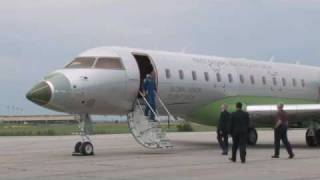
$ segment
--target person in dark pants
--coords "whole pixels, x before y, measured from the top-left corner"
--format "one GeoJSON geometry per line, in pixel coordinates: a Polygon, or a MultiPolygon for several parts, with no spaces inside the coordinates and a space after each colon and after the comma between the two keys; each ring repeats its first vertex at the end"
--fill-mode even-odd
{"type": "Polygon", "coordinates": [[[274,156],[273,154],[272,158],[279,158],[280,150],[280,140],[282,140],[283,144],[284,144],[289,155],[290,160],[291,159],[295,156],[292,150],[292,148],[290,143],[288,140],[287,136],[288,124],[288,120],[286,112],[283,109],[284,105],[282,104],[280,104],[277,106],[278,110],[276,117],[276,123],[274,131],[274,156]]]}
{"type": "Polygon", "coordinates": [[[219,122],[217,130],[217,138],[221,148],[222,148],[222,155],[227,155],[228,153],[228,144],[229,146],[228,140],[229,126],[230,114],[227,110],[228,106],[224,104],[221,107],[221,111],[220,115],[219,122]]]}
{"type": "MultiPolygon", "coordinates": [[[[146,98],[147,101],[151,107],[154,112],[156,111],[156,104],[155,100],[156,92],[156,85],[154,79],[151,75],[152,74],[147,74],[146,78],[144,80],[143,84],[144,94],[146,98]]],[[[149,116],[150,118],[150,120],[155,121],[155,114],[151,111],[149,106],[146,104],[145,112],[145,116],[149,116]]]]}
{"type": "Polygon", "coordinates": [[[232,157],[229,159],[233,162],[236,162],[236,154],[239,147],[240,150],[240,154],[241,162],[244,163],[246,162],[246,150],[247,138],[247,134],[249,126],[250,119],[248,113],[242,110],[242,103],[238,102],[237,104],[236,102],[236,111],[232,113],[231,118],[231,132],[233,141],[232,150],[232,157]]]}

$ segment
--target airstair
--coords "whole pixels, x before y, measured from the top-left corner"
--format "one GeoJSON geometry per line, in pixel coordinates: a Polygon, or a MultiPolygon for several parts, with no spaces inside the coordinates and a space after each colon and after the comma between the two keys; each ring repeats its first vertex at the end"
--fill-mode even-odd
{"type": "MultiPolygon", "coordinates": [[[[171,148],[173,147],[170,142],[166,135],[165,131],[161,128],[159,116],[157,109],[152,109],[150,105],[140,91],[141,98],[137,98],[134,108],[132,112],[128,114],[128,122],[131,133],[136,141],[142,146],[150,149],[171,148]],[[149,117],[144,116],[144,110],[147,105],[155,116],[155,121],[149,120],[149,117]]],[[[169,117],[173,118],[173,117],[164,104],[158,95],[157,96],[158,102],[165,111],[169,117]]]]}

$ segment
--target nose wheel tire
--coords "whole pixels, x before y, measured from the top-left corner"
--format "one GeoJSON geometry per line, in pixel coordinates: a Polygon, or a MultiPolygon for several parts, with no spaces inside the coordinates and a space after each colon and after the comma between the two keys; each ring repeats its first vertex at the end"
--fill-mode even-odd
{"type": "Polygon", "coordinates": [[[92,143],[88,142],[83,142],[80,147],[80,153],[83,155],[94,155],[94,149],[92,143]]]}
{"type": "Polygon", "coordinates": [[[256,145],[258,139],[258,135],[256,129],[254,128],[249,128],[248,131],[248,135],[247,144],[250,145],[256,145]]]}
{"type": "Polygon", "coordinates": [[[74,151],[72,155],[75,156],[85,156],[94,155],[94,150],[93,146],[91,142],[80,142],[80,141],[75,144],[74,151]]]}
{"type": "Polygon", "coordinates": [[[76,143],[74,149],[74,153],[80,153],[80,148],[82,144],[83,143],[79,141],[79,142],[76,143]]]}

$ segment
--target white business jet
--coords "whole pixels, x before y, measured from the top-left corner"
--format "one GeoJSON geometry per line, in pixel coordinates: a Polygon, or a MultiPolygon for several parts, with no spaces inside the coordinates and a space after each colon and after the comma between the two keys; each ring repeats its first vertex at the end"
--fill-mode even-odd
{"type": "MultiPolygon", "coordinates": [[[[273,123],[272,117],[276,114],[276,105],[279,101],[294,100],[296,104],[284,105],[290,117],[290,122],[311,122],[306,134],[306,141],[309,146],[320,145],[320,131],[318,125],[320,110],[319,100],[320,96],[320,67],[293,64],[289,64],[210,56],[117,47],[99,47],[83,52],[63,68],[50,73],[39,83],[32,88],[26,95],[29,100],[46,108],[61,112],[81,115],[80,128],[81,141],[77,142],[74,152],[83,155],[90,155],[94,153],[89,134],[90,115],[127,115],[130,129],[133,136],[138,143],[147,148],[165,148],[172,147],[166,135],[161,129],[158,122],[150,122],[144,115],[143,111],[146,106],[150,106],[142,94],[142,87],[143,81],[147,74],[154,72],[157,86],[157,109],[151,110],[159,121],[159,115],[166,115],[172,120],[179,116],[187,118],[196,112],[215,102],[219,102],[224,99],[234,98],[245,101],[252,120],[252,127],[248,129],[249,137],[248,144],[256,144],[258,136],[255,127],[260,124],[273,123]]],[[[217,119],[208,120],[203,116],[198,116],[195,121],[204,124],[213,124],[217,119]]]]}

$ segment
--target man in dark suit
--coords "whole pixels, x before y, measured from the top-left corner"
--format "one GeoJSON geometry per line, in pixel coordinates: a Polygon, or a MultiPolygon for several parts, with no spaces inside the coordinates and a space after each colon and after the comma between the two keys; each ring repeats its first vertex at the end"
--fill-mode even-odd
{"type": "Polygon", "coordinates": [[[250,118],[248,113],[242,110],[242,103],[238,102],[237,104],[236,102],[236,111],[232,113],[231,118],[231,132],[233,141],[232,152],[232,157],[229,159],[233,162],[236,162],[236,154],[239,146],[240,151],[240,154],[241,162],[244,163],[246,162],[246,151],[247,137],[247,133],[248,131],[250,118]]]}
{"type": "Polygon", "coordinates": [[[222,148],[222,155],[227,155],[228,153],[228,147],[229,143],[228,142],[229,124],[230,118],[230,114],[227,109],[228,109],[228,106],[224,104],[222,105],[220,110],[221,110],[218,127],[217,130],[217,138],[221,148],[222,148]]]}

